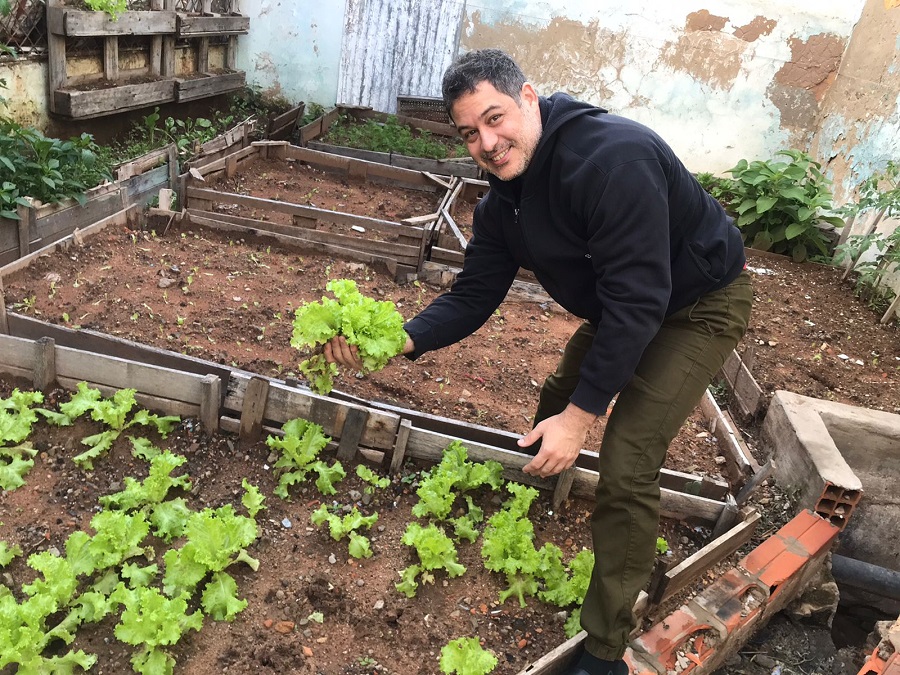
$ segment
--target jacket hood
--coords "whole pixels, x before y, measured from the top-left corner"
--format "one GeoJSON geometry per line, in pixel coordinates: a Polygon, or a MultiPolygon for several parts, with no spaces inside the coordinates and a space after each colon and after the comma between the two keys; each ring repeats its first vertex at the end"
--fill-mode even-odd
{"type": "MultiPolygon", "coordinates": [[[[557,131],[565,124],[574,118],[584,115],[593,115],[606,114],[607,110],[592,105],[575,99],[564,93],[558,92],[549,97],[539,97],[539,104],[542,121],[542,133],[533,157],[521,179],[527,183],[529,175],[536,175],[540,173],[540,167],[551,153],[557,131]]],[[[506,198],[511,199],[514,193],[512,185],[513,181],[505,181],[489,173],[488,180],[491,188],[506,198]]]]}

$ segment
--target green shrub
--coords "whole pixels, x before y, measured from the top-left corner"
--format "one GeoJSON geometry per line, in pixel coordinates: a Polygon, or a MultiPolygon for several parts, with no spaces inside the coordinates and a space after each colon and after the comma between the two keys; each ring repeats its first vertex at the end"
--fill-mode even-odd
{"type": "Polygon", "coordinates": [[[741,161],[729,171],[733,176],[732,195],[728,207],[736,216],[736,224],[741,229],[745,244],[760,250],[789,254],[798,262],[806,259],[815,250],[823,256],[830,255],[831,240],[823,227],[826,223],[840,228],[845,224],[841,218],[825,214],[832,212],[831,182],[821,171],[821,165],[802,152],[795,150],[785,150],[775,153],[791,161],[741,161]]]}
{"type": "Polygon", "coordinates": [[[53,203],[72,198],[83,204],[86,200],[85,192],[92,187],[112,178],[107,164],[98,158],[98,148],[89,134],[65,141],[47,137],[32,127],[24,127],[11,119],[0,116],[0,217],[18,219],[16,204],[26,204],[24,197],[32,197],[46,203],[53,203]]]}

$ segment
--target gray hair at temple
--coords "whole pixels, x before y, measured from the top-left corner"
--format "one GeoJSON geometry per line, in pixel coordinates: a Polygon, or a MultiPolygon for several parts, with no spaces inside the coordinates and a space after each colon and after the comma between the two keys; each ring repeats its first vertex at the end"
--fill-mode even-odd
{"type": "Polygon", "coordinates": [[[469,52],[460,57],[448,67],[444,74],[442,82],[442,94],[445,107],[452,119],[452,106],[462,96],[473,93],[480,83],[486,81],[500,92],[513,98],[517,103],[521,103],[521,90],[526,80],[525,76],[518,64],[506,53],[498,49],[482,49],[469,52]]]}

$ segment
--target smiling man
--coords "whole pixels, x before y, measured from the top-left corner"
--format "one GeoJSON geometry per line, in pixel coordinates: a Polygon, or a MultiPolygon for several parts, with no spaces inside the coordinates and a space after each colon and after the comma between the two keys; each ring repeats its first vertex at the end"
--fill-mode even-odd
{"type": "MultiPolygon", "coordinates": [[[[624,675],[628,670],[622,658],[635,620],[631,609],[653,568],[659,515],[659,475],[669,444],[747,328],[752,298],[741,235],[719,204],[703,189],[666,143],[649,128],[563,94],[540,97],[516,63],[503,51],[488,49],[467,53],[448,68],[443,79],[443,96],[448,112],[475,161],[489,173],[490,191],[477,207],[462,270],[452,288],[405,325],[409,339],[403,351],[411,358],[458,341],[476,331],[502,302],[520,267],[532,270],[547,292],[566,310],[585,320],[567,344],[557,369],[544,383],[533,430],[518,442],[523,451],[535,455],[523,470],[547,478],[573,466],[591,425],[616,400],[606,424],[597,467],[599,475],[591,527],[595,566],[580,618],[586,632],[585,651],[568,675],[624,675]]],[[[341,337],[326,345],[327,358],[358,369],[358,357],[341,337]]]]}

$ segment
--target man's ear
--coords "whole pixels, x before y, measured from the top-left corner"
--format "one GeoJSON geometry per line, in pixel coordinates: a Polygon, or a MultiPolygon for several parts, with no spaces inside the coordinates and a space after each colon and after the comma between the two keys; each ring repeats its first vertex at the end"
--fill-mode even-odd
{"type": "Polygon", "coordinates": [[[522,87],[520,95],[524,106],[526,104],[530,106],[537,105],[539,98],[535,89],[530,82],[525,82],[522,87]]]}

